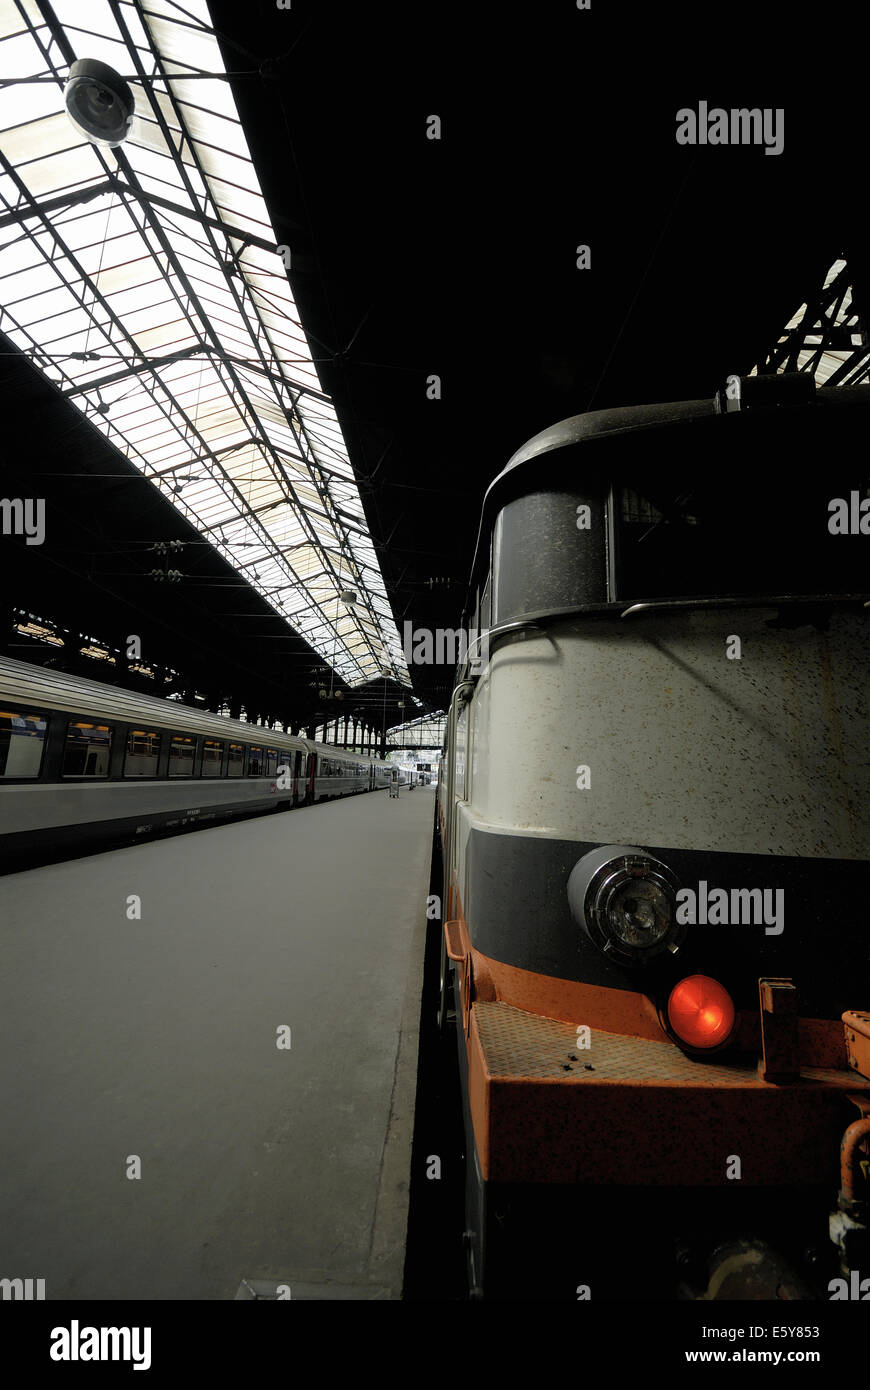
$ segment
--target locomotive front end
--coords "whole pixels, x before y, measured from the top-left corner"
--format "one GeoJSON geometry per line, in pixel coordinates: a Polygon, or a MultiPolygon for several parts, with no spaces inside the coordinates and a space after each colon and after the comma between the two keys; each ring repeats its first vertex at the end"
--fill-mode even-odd
{"type": "Polygon", "coordinates": [[[563,422],[522,448],[487,492],[467,625],[480,636],[456,679],[440,808],[445,871],[445,952],[453,974],[467,1125],[467,1245],[475,1293],[511,1297],[828,1297],[837,1280],[870,1273],[867,1238],[870,1111],[870,947],[866,922],[870,845],[867,555],[870,509],[862,451],[870,410],[870,388],[817,392],[807,377],[741,382],[709,401],[598,412],[563,422]]]}

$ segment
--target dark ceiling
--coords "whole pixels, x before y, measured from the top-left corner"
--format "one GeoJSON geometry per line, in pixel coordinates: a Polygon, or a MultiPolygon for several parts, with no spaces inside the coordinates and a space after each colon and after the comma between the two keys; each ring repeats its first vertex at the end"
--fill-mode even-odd
{"type": "MultiPolygon", "coordinates": [[[[727,373],[749,371],[839,253],[849,254],[859,306],[866,283],[860,135],[842,99],[829,102],[837,74],[805,74],[814,44],[793,10],[788,30],[757,37],[758,10],[735,11],[604,5],[582,12],[569,0],[530,5],[386,4],[212,0],[213,15],[232,86],[278,240],[291,248],[290,279],[324,384],[336,401],[397,622],[432,628],[459,625],[483,492],[525,439],[559,419],[591,408],[710,396],[727,373]],[[675,142],[675,111],[705,98],[711,105],[784,107],[786,148],[778,157],[751,147],[680,148],[675,142]],[[441,400],[426,399],[429,375],[441,377],[441,400]],[[429,116],[442,118],[441,140],[426,139],[429,116]],[[580,244],[591,248],[591,269],[575,267],[580,244]]],[[[312,656],[208,548],[188,545],[179,585],[132,576],[160,565],[145,543],[193,535],[170,507],[19,359],[0,357],[6,440],[5,496],[23,474],[71,472],[73,479],[45,478],[45,494],[68,518],[68,547],[31,547],[4,588],[7,603],[34,607],[106,638],[144,629],[151,649],[196,689],[232,694],[250,706],[303,723],[321,711],[312,656]],[[86,470],[126,479],[82,480],[86,470]]],[[[413,666],[414,691],[433,709],[447,703],[453,670],[413,666]]],[[[381,687],[352,697],[380,714],[381,687]]]]}

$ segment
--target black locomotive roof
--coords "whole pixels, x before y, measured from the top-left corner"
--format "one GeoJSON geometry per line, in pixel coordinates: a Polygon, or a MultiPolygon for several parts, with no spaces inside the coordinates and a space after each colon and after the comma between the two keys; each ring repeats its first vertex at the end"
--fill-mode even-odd
{"type": "Polygon", "coordinates": [[[706,416],[714,411],[710,400],[686,401],[616,408],[589,412],[570,417],[542,431],[516,451],[500,474],[495,478],[488,491],[494,489],[507,474],[538,456],[585,440],[612,434],[625,434],[629,432],[706,416]]]}
{"type": "MultiPolygon", "coordinates": [[[[475,587],[488,551],[488,538],[498,513],[510,500],[544,487],[555,478],[569,475],[577,465],[576,455],[560,455],[577,445],[648,433],[651,437],[672,427],[711,429],[713,418],[767,420],[811,413],[816,417],[830,410],[855,412],[864,430],[870,413],[870,385],[816,389],[810,374],[798,373],[758,378],[741,378],[750,401],[732,414],[723,407],[723,391],[708,399],[668,402],[607,409],[580,414],[564,419],[534,436],[512,455],[504,469],[493,479],[485,494],[470,580],[468,598],[473,603],[475,587]]],[[[589,457],[590,468],[595,458],[594,451],[589,457]]]]}
{"type": "MultiPolygon", "coordinates": [[[[717,398],[613,408],[585,413],[567,418],[539,433],[517,450],[490,486],[487,495],[512,471],[539,456],[580,442],[617,434],[621,435],[718,415],[717,398]]],[[[870,384],[853,387],[821,388],[814,393],[814,398],[796,407],[802,409],[817,407],[824,409],[848,407],[870,409],[870,384]]],[[[795,403],[787,400],[781,403],[785,410],[795,403]]],[[[785,379],[781,376],[773,379],[781,383],[785,379]]]]}

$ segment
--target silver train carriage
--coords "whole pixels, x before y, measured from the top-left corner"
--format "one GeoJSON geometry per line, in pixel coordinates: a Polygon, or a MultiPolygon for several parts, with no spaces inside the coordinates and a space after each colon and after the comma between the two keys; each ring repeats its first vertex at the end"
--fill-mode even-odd
{"type": "Polygon", "coordinates": [[[0,871],[15,870],[53,855],[143,839],[214,823],[219,819],[312,804],[319,801],[387,787],[390,779],[387,763],[270,729],[222,717],[167,699],[148,696],[0,656],[0,871]]]}
{"type": "Polygon", "coordinates": [[[487,491],[470,587],[468,658],[457,675],[439,781],[438,814],[445,871],[441,1020],[456,1018],[467,1130],[466,1238],[474,1296],[648,1298],[824,1296],[848,1270],[870,1272],[867,1241],[870,1110],[870,581],[870,496],[866,445],[870,386],[821,391],[804,375],[731,379],[714,400],[599,411],[563,421],[525,444],[487,491]]]}

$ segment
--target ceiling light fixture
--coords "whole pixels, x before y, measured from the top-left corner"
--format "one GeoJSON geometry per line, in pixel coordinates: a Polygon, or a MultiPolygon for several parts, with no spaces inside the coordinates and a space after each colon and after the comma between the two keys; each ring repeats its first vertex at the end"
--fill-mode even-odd
{"type": "Polygon", "coordinates": [[[111,148],[121,145],[130,133],[135,113],[135,105],[132,91],[126,80],[106,64],[93,59],[80,59],[73,62],[64,90],[64,100],[67,112],[75,128],[94,144],[111,148]]]}

